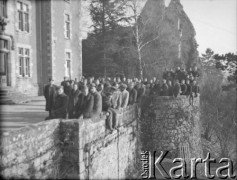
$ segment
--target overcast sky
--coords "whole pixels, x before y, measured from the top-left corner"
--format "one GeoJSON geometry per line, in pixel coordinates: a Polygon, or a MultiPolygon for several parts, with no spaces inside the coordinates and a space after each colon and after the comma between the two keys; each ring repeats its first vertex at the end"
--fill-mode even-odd
{"type": "Polygon", "coordinates": [[[211,48],[214,52],[219,53],[225,53],[230,52],[237,53],[237,31],[236,27],[237,21],[237,0],[180,0],[183,6],[185,11],[193,24],[196,31],[196,38],[199,45],[199,52],[201,53],[205,52],[206,48],[211,48]]]}

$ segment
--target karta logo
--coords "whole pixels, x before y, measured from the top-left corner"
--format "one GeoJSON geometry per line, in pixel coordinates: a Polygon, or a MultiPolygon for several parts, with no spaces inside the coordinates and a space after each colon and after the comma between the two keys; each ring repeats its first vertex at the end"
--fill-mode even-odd
{"type": "Polygon", "coordinates": [[[221,179],[225,179],[229,178],[233,179],[237,176],[236,175],[233,171],[233,162],[228,158],[221,158],[218,163],[222,165],[215,169],[215,175],[211,173],[211,163],[217,163],[216,159],[212,158],[210,158],[210,153],[207,153],[207,155],[205,159],[197,158],[191,158],[189,163],[186,162],[185,159],[181,158],[177,158],[173,159],[172,164],[176,164],[170,168],[168,172],[162,164],[162,162],[165,158],[169,152],[167,151],[163,152],[162,150],[157,159],[156,152],[156,151],[153,152],[153,156],[150,151],[143,151],[141,154],[142,158],[141,159],[143,168],[143,172],[141,175],[143,179],[156,179],[156,171],[159,171],[163,178],[168,179],[182,179],[180,178],[188,179],[186,178],[193,179],[197,179],[197,171],[196,167],[198,163],[204,163],[204,173],[206,178],[210,179],[214,179],[216,177],[215,176],[221,179]],[[187,172],[187,163],[190,167],[189,166],[190,171],[190,176],[187,172]]]}

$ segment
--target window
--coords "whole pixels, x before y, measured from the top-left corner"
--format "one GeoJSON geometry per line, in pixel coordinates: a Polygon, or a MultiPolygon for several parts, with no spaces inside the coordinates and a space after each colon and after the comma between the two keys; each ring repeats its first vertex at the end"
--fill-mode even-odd
{"type": "Polygon", "coordinates": [[[18,48],[19,65],[19,75],[23,77],[30,77],[30,50],[26,48],[18,48]]]}
{"type": "Polygon", "coordinates": [[[65,37],[69,39],[70,39],[71,33],[71,21],[70,23],[71,18],[69,14],[65,14],[65,37]]]}
{"type": "Polygon", "coordinates": [[[9,51],[9,41],[6,39],[0,39],[0,75],[6,75],[7,69],[7,64],[9,56],[8,57],[9,51]]]}
{"type": "Polygon", "coordinates": [[[18,17],[18,28],[19,30],[29,32],[29,6],[26,4],[18,1],[17,3],[18,17]]]}
{"type": "Polygon", "coordinates": [[[7,0],[0,0],[0,16],[5,17],[3,18],[7,18],[7,0]]]}
{"type": "Polygon", "coordinates": [[[71,53],[70,52],[66,52],[66,75],[67,77],[71,77],[71,53]]]}

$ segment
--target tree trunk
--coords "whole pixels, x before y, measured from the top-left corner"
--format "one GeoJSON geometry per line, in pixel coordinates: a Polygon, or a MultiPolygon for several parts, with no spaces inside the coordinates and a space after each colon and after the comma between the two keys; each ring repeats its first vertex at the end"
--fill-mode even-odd
{"type": "Polygon", "coordinates": [[[135,27],[136,43],[138,57],[138,61],[139,69],[138,67],[139,71],[139,76],[142,80],[143,78],[143,74],[142,59],[141,55],[140,42],[139,36],[138,21],[136,11],[135,12],[135,23],[136,23],[135,27]]]}

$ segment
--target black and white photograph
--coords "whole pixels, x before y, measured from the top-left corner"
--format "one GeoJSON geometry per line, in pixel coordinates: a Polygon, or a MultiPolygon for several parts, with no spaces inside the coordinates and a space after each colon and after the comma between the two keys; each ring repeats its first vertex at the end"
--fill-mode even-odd
{"type": "Polygon", "coordinates": [[[237,0],[0,0],[0,174],[2,179],[110,179],[160,179],[182,179],[217,180],[224,179],[237,180],[237,0]]]}

